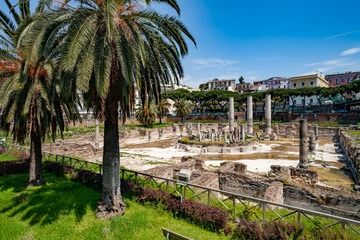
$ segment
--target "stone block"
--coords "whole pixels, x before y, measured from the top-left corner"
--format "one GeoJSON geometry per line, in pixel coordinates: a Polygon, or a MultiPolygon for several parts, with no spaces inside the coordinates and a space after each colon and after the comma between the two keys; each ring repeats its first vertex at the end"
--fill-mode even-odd
{"type": "Polygon", "coordinates": [[[310,170],[299,168],[290,168],[290,170],[291,178],[297,180],[302,181],[309,184],[316,184],[318,181],[319,183],[319,177],[317,173],[317,172],[310,170]]]}
{"type": "Polygon", "coordinates": [[[246,174],[247,169],[247,165],[246,165],[242,163],[235,163],[234,166],[234,171],[238,173],[245,174],[246,174]]]}
{"type": "MultiPolygon", "coordinates": [[[[271,183],[269,187],[266,190],[264,194],[264,200],[270,201],[276,203],[282,204],[284,203],[283,188],[284,188],[283,183],[279,182],[276,181],[276,182],[271,183]]],[[[268,204],[268,205],[265,206],[268,208],[274,209],[277,208],[276,206],[268,204]]]]}
{"type": "Polygon", "coordinates": [[[175,175],[176,179],[181,181],[188,182],[191,180],[191,176],[192,172],[190,169],[182,169],[177,173],[175,175]]]}

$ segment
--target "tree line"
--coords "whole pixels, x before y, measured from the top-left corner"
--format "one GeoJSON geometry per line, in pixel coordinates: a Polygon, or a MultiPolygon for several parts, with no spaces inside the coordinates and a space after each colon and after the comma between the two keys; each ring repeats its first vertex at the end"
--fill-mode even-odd
{"type": "Polygon", "coordinates": [[[266,94],[271,94],[272,98],[272,105],[282,105],[284,110],[290,104],[290,100],[293,100],[297,97],[307,97],[316,96],[320,105],[327,100],[334,102],[334,99],[340,97],[346,103],[352,102],[355,94],[360,93],[360,80],[356,80],[346,85],[331,88],[319,87],[308,88],[288,89],[273,89],[261,92],[253,92],[241,93],[221,90],[199,91],[190,91],[186,89],[181,89],[173,90],[163,93],[163,98],[167,98],[177,103],[182,101],[186,101],[193,106],[193,111],[198,113],[213,112],[226,112],[228,108],[229,97],[234,97],[235,104],[238,111],[245,110],[245,106],[248,96],[252,96],[255,103],[260,104],[264,104],[266,94]]]}

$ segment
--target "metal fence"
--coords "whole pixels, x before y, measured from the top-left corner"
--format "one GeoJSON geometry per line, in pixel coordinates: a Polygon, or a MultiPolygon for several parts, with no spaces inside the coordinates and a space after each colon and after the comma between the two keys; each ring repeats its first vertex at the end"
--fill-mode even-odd
{"type": "MultiPolygon", "coordinates": [[[[350,229],[355,234],[360,237],[360,221],[348,218],[317,211],[284,204],[277,203],[258,198],[221,190],[184,182],[172,179],[169,179],[126,169],[120,169],[121,179],[133,182],[139,185],[153,187],[170,193],[179,197],[181,201],[188,200],[193,200],[201,202],[205,204],[219,207],[227,209],[235,218],[239,212],[247,212],[252,214],[254,218],[258,219],[264,222],[287,221],[295,221],[298,226],[302,227],[306,224],[311,224],[320,229],[323,229],[337,226],[341,226],[341,230],[350,229]]],[[[81,169],[90,170],[102,174],[102,164],[98,163],[89,162],[75,158],[54,154],[47,152],[43,152],[43,160],[48,161],[56,162],[63,165],[73,167],[77,169],[81,169]]],[[[9,147],[24,150],[29,150],[29,148],[23,147],[16,145],[8,145],[9,147]]]]}

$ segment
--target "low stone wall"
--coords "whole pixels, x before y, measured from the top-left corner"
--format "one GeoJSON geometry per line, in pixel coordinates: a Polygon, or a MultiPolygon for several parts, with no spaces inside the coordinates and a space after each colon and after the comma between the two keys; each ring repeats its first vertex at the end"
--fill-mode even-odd
{"type": "Polygon", "coordinates": [[[298,168],[291,167],[287,167],[276,165],[272,165],[274,166],[271,166],[270,176],[275,177],[275,179],[278,179],[284,181],[290,180],[290,179],[295,181],[302,182],[309,184],[315,184],[319,182],[319,177],[317,172],[311,170],[298,168]]]}
{"type": "MultiPolygon", "coordinates": [[[[273,115],[273,119],[276,120],[288,122],[294,121],[298,121],[303,118],[306,118],[308,122],[318,122],[329,121],[349,124],[355,124],[359,122],[360,120],[360,114],[356,113],[308,113],[302,114],[283,112],[278,112],[274,114],[273,115]]],[[[260,113],[255,117],[260,118],[263,116],[263,113],[260,113]]]]}
{"type": "Polygon", "coordinates": [[[345,154],[347,158],[347,164],[350,168],[355,182],[356,184],[360,184],[360,144],[356,143],[356,140],[347,134],[346,135],[346,131],[342,131],[340,132],[339,141],[340,145],[345,154]]]}
{"type": "Polygon", "coordinates": [[[28,171],[29,167],[29,161],[25,160],[17,160],[15,161],[8,161],[0,162],[0,176],[8,175],[13,174],[24,173],[28,171]]]}
{"type": "MultiPolygon", "coordinates": [[[[360,193],[353,193],[327,187],[316,184],[309,184],[305,182],[294,181],[289,173],[290,179],[282,179],[271,177],[237,173],[232,170],[228,170],[219,171],[219,186],[221,190],[232,192],[264,199],[265,197],[265,193],[270,191],[269,188],[275,182],[281,182],[283,185],[283,198],[284,204],[330,213],[353,218],[360,219],[360,193]]],[[[304,175],[313,177],[313,175],[307,173],[305,174],[298,171],[293,171],[293,175],[301,177],[304,177],[304,175]]],[[[282,169],[277,169],[280,171],[285,171],[282,169]]],[[[287,172],[291,173],[290,168],[287,172]]],[[[278,200],[281,201],[280,195],[278,200]]],[[[277,189],[279,192],[281,189],[277,189]]]]}

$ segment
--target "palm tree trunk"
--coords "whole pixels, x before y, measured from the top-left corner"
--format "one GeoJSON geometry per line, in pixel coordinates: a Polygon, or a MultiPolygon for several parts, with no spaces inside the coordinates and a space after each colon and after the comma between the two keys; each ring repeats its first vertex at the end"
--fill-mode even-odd
{"type": "Polygon", "coordinates": [[[119,114],[118,110],[119,104],[119,85],[116,75],[117,68],[112,69],[109,92],[106,100],[105,113],[104,138],[103,161],[103,166],[102,189],[101,200],[98,204],[97,213],[97,217],[102,218],[109,218],[118,215],[123,215],[125,212],[125,205],[122,199],[120,185],[120,174],[119,133],[119,128],[118,124],[119,114]]]}
{"type": "Polygon", "coordinates": [[[34,134],[32,131],[31,136],[31,143],[30,154],[29,181],[29,185],[32,186],[37,186],[43,184],[43,180],[41,174],[41,164],[42,160],[41,145],[41,137],[38,136],[38,134],[34,134]]]}
{"type": "Polygon", "coordinates": [[[41,137],[40,128],[37,117],[36,110],[37,109],[32,109],[32,123],[30,137],[31,145],[30,149],[29,170],[29,186],[35,186],[42,185],[44,182],[41,173],[42,152],[41,149],[41,137]]]}

